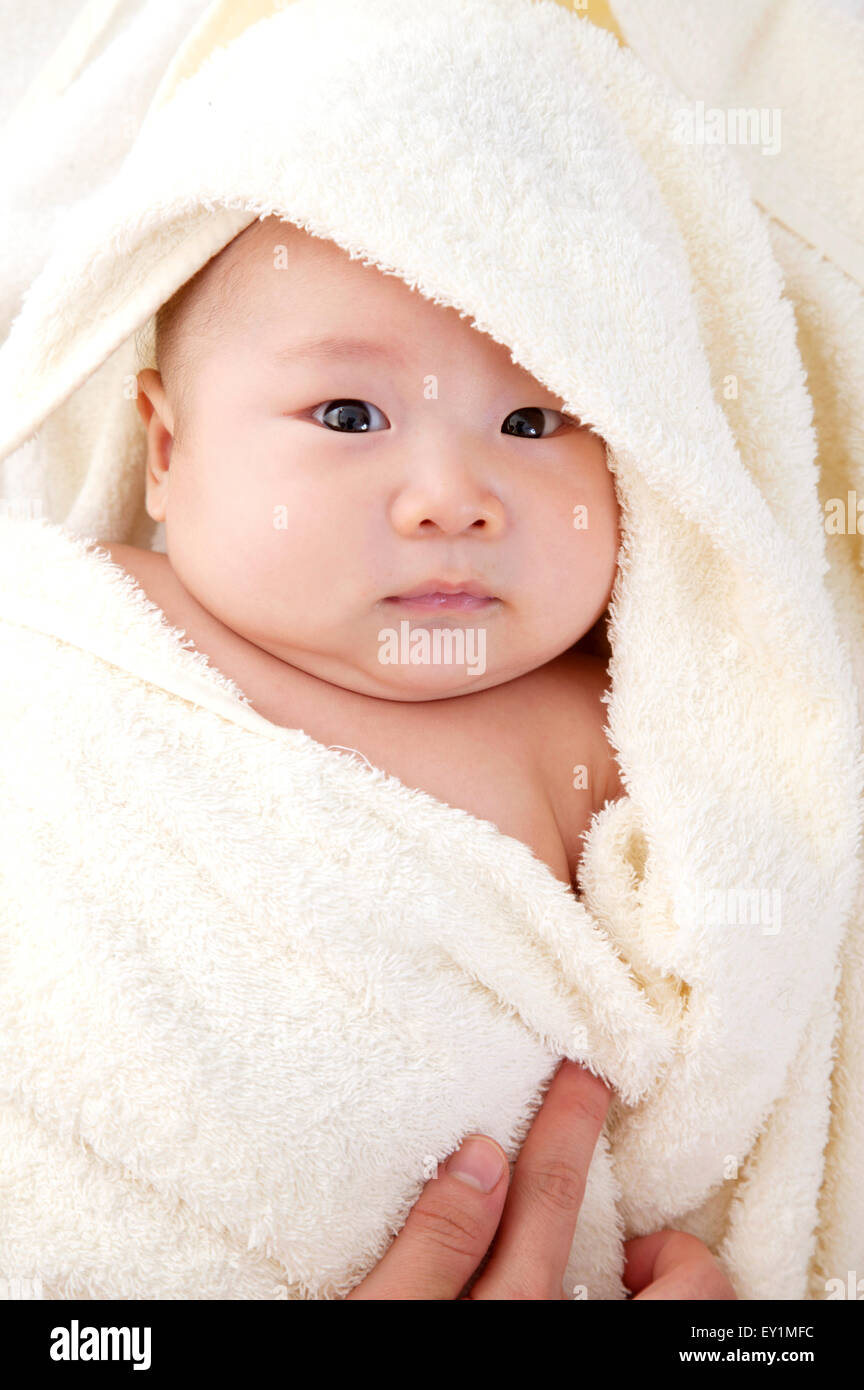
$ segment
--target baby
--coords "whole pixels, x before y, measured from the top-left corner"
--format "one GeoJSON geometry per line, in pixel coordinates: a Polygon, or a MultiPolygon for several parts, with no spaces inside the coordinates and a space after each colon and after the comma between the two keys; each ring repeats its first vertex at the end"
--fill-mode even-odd
{"type": "Polygon", "coordinates": [[[273,216],[253,223],[178,291],[156,317],[156,369],[139,373],[137,406],[147,429],[146,508],[151,519],[164,522],[167,554],[99,541],[141,589],[220,671],[233,679],[264,718],[364,755],[372,764],[524,842],[564,882],[575,885],[584,834],[596,809],[622,793],[617,764],[603,732],[607,673],[604,659],[574,647],[604,615],[614,583],[619,541],[617,498],[604,443],[493,341],[451,308],[433,304],[400,280],[273,216]]]}

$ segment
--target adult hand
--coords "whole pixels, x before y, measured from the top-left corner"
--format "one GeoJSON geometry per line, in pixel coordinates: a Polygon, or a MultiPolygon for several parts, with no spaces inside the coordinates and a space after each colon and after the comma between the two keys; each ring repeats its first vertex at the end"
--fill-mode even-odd
{"type": "MultiPolygon", "coordinates": [[[[603,1082],[578,1064],[565,1059],[556,1072],[519,1154],[510,1181],[508,1160],[501,1146],[487,1136],[470,1136],[441,1172],[427,1184],[383,1259],[347,1297],[351,1300],[457,1300],[495,1241],[488,1262],[466,1297],[471,1300],[561,1300],[569,1297],[562,1285],[593,1152],[607,1112],[611,1093],[603,1082]]],[[[735,1291],[706,1246],[691,1234],[664,1230],[626,1242],[624,1283],[638,1299],[736,1299],[735,1291]]]]}

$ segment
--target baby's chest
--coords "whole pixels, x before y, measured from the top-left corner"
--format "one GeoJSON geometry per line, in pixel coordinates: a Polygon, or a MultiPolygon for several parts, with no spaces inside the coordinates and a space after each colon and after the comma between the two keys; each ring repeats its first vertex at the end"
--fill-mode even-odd
{"type": "Polygon", "coordinates": [[[457,716],[448,719],[440,713],[424,727],[422,718],[414,725],[372,729],[366,720],[362,729],[353,730],[343,723],[337,742],[362,751],[372,763],[399,778],[401,782],[495,825],[501,832],[526,844],[564,884],[571,884],[571,856],[558,825],[551,798],[524,738],[524,731],[509,725],[499,717],[483,723],[475,717],[465,722],[457,716]]]}
{"type": "Polygon", "coordinates": [[[445,700],[397,705],[389,701],[354,700],[342,693],[337,699],[311,696],[305,682],[295,689],[290,680],[281,682],[276,694],[252,672],[231,668],[226,673],[233,675],[260,712],[277,723],[301,728],[320,744],[357,753],[410,788],[417,789],[496,826],[501,832],[526,844],[564,884],[571,884],[572,848],[561,834],[547,783],[536,755],[536,739],[542,736],[542,717],[535,712],[531,721],[515,701],[501,701],[489,692],[478,692],[469,700],[445,700]]]}
{"type": "Polygon", "coordinates": [[[294,689],[291,680],[281,679],[276,693],[258,673],[235,666],[223,651],[221,668],[236,679],[259,713],[279,724],[301,728],[319,743],[342,750],[352,750],[411,789],[417,789],[496,826],[503,833],[525,843],[565,884],[571,884],[572,849],[561,834],[547,783],[536,757],[536,737],[542,737],[542,719],[535,710],[532,720],[512,702],[503,704],[483,691],[471,696],[469,713],[466,701],[450,700],[396,705],[389,701],[354,700],[342,693],[337,699],[311,696],[305,683],[294,689]]]}

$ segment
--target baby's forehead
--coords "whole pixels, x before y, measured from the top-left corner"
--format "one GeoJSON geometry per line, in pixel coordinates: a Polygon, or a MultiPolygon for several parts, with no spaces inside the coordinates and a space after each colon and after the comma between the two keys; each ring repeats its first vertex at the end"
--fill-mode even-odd
{"type": "Polygon", "coordinates": [[[371,266],[364,267],[339,245],[273,215],[250,224],[206,263],[204,267],[163,306],[162,317],[184,336],[225,342],[262,330],[294,330],[339,321],[343,329],[349,321],[366,317],[363,311],[373,300],[378,324],[388,319],[387,308],[414,318],[414,306],[400,297],[412,295],[409,287],[371,266]]]}
{"type": "Polygon", "coordinates": [[[352,256],[338,244],[272,215],[249,225],[207,264],[208,274],[195,331],[224,341],[254,334],[291,339],[311,336],[360,337],[397,345],[407,343],[412,361],[420,343],[428,354],[427,363],[460,362],[457,373],[466,367],[496,378],[519,376],[542,391],[548,389],[513,362],[509,348],[475,327],[454,307],[434,302],[400,278],[352,256]]]}
{"type": "Polygon", "coordinates": [[[211,264],[226,282],[242,284],[245,269],[256,268],[284,273],[293,271],[307,275],[322,274],[351,264],[349,255],[332,240],[316,236],[295,224],[271,215],[261,221],[257,219],[230,241],[213,259],[211,264]]]}
{"type": "Polygon", "coordinates": [[[331,241],[315,236],[294,224],[271,215],[261,221],[257,219],[235,237],[202,268],[196,302],[208,320],[218,313],[225,327],[247,328],[276,296],[282,299],[289,288],[294,317],[308,318],[310,308],[316,294],[329,283],[337,284],[353,263],[347,253],[331,241]]]}

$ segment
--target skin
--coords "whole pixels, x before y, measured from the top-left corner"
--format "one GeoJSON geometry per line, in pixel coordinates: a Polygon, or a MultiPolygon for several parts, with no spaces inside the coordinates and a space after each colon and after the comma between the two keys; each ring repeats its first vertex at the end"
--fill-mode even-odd
{"type": "MultiPolygon", "coordinates": [[[[484,724],[468,740],[497,738],[493,712],[526,730],[527,705],[552,720],[561,704],[560,728],[576,748],[586,705],[573,715],[573,687],[602,684],[570,651],[604,612],[613,589],[620,536],[617,499],[603,441],[578,419],[559,416],[564,404],[455,310],[432,304],[399,280],[274,217],[253,224],[205,267],[185,292],[162,369],[139,373],[137,405],[147,432],[146,509],[165,529],[169,576],[146,556],[148,586],[170,613],[191,616],[212,650],[225,651],[245,688],[277,686],[284,671],[286,692],[329,711],[336,725],[371,704],[418,705],[434,756],[441,723],[432,724],[419,702],[451,701],[464,709],[466,695],[528,686],[523,704],[478,705],[484,724]],[[381,664],[379,634],[409,616],[388,599],[432,578],[481,580],[496,603],[476,612],[410,613],[410,628],[481,627],[486,633],[485,670],[480,676],[455,663],[381,664]],[[312,336],[361,338],[388,349],[388,355],[280,361],[277,353],[312,336]],[[350,401],[369,430],[330,429],[322,419],[335,400],[350,401]],[[540,409],[550,415],[531,418],[544,438],[501,431],[514,412],[540,409]],[[576,506],[586,508],[587,530],[573,527],[576,506]]],[[[609,1101],[604,1084],[568,1062],[554,1080],[517,1163],[510,1191],[503,1175],[488,1195],[446,1172],[427,1186],[386,1256],[351,1298],[455,1298],[476,1269],[497,1230],[496,1250],[470,1298],[558,1298],[590,1159],[609,1101]]],[[[643,1298],[735,1297],[709,1252],[696,1238],[667,1230],[629,1243],[629,1275],[643,1298]]],[[[584,826],[586,808],[557,814],[564,838],[574,846],[584,826]]],[[[620,793],[617,775],[603,773],[598,786],[620,793]]],[[[452,742],[452,759],[467,766],[475,760],[452,742]]]]}
{"type": "Polygon", "coordinates": [[[209,263],[185,312],[196,369],[183,380],[184,431],[175,428],[180,389],[152,368],[139,373],[137,405],[148,432],[146,510],[165,525],[166,547],[174,573],[188,592],[229,629],[290,666],[348,691],[387,700],[425,701],[478,692],[532,672],[570,649],[605,611],[614,581],[619,541],[617,500],[603,440],[573,417],[542,416],[543,438],[501,432],[512,412],[529,407],[561,412],[563,402],[510,360],[509,350],[399,280],[348,256],[342,249],[273,217],[254,223],[209,263]],[[485,672],[471,674],[464,663],[381,664],[379,633],[408,616],[387,600],[433,577],[458,580],[477,578],[497,601],[478,612],[410,613],[411,627],[482,627],[486,634],[485,672]],[[394,357],[279,362],[277,352],[310,336],[359,336],[392,349],[394,357]],[[196,333],[196,320],[217,301],[223,284],[243,291],[225,297],[216,332],[196,333]],[[332,411],[321,419],[332,400],[361,402],[362,432],[332,411]],[[588,528],[573,527],[576,505],[587,507],[588,528]]]}

